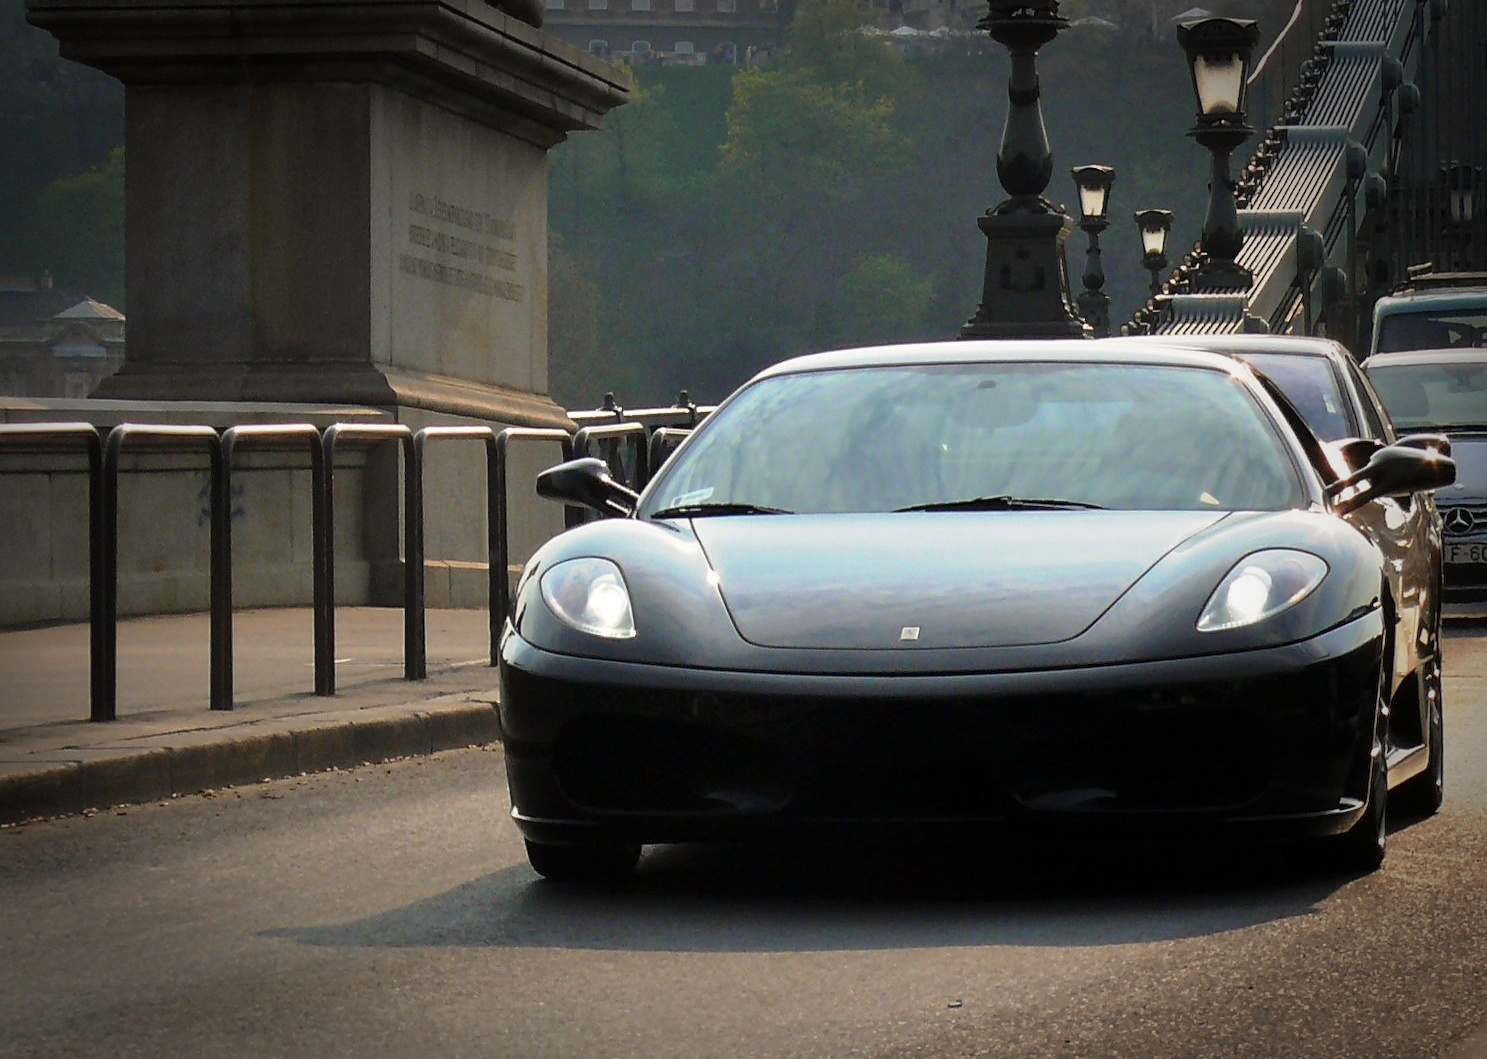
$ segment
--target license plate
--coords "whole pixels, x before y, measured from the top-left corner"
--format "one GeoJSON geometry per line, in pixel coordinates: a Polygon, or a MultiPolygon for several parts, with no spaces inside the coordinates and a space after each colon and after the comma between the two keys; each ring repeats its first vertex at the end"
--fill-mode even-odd
{"type": "Polygon", "coordinates": [[[1445,545],[1445,562],[1452,564],[1487,564],[1487,542],[1481,543],[1449,543],[1445,545]]]}

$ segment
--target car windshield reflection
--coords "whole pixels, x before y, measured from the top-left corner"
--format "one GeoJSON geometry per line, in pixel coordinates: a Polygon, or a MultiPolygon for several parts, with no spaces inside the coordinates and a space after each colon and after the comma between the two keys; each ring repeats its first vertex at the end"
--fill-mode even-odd
{"type": "Polygon", "coordinates": [[[1487,426],[1487,362],[1476,359],[1458,361],[1444,358],[1440,361],[1390,365],[1369,365],[1368,374],[1397,427],[1406,430],[1429,428],[1487,426]]]}
{"type": "Polygon", "coordinates": [[[888,366],[803,372],[765,377],[741,391],[661,473],[638,514],[655,518],[694,507],[738,504],[801,513],[886,512],[904,510],[999,510],[1108,508],[1122,510],[1278,510],[1302,503],[1301,480],[1266,413],[1239,381],[1222,371],[1133,363],[995,363],[888,366]]]}

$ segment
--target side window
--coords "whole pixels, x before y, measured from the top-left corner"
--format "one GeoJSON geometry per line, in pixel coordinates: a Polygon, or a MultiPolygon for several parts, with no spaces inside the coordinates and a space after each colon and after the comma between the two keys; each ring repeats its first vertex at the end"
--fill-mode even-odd
{"type": "Polygon", "coordinates": [[[1371,438],[1382,439],[1386,444],[1395,441],[1395,433],[1380,400],[1367,378],[1349,357],[1345,362],[1345,369],[1353,388],[1359,396],[1366,427],[1371,438]]]}

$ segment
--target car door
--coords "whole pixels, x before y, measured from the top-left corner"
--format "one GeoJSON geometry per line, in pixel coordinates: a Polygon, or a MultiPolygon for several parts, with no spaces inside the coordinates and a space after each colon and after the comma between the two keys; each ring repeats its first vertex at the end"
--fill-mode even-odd
{"type": "MultiPolygon", "coordinates": [[[[1384,553],[1391,595],[1397,609],[1394,640],[1394,689],[1424,662],[1439,657],[1442,526],[1432,493],[1422,492],[1401,499],[1383,498],[1366,505],[1352,516],[1364,522],[1384,553]]],[[[1351,399],[1357,403],[1360,423],[1371,439],[1387,445],[1397,440],[1390,419],[1370,383],[1351,358],[1340,357],[1338,367],[1343,373],[1351,399]]]]}

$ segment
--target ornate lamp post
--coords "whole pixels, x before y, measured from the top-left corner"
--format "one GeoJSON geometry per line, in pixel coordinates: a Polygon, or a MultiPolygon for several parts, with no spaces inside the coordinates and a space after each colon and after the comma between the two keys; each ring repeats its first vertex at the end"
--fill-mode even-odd
{"type": "Polygon", "coordinates": [[[1115,171],[1109,166],[1087,165],[1072,169],[1072,173],[1079,192],[1081,215],[1079,226],[1088,236],[1086,267],[1082,278],[1085,289],[1078,297],[1079,312],[1098,338],[1110,335],[1109,296],[1103,292],[1104,279],[1098,235],[1109,227],[1108,214],[1109,199],[1115,171]]]}
{"type": "Polygon", "coordinates": [[[1229,176],[1231,153],[1256,132],[1247,122],[1244,109],[1246,87],[1253,50],[1259,38],[1256,21],[1214,17],[1185,23],[1177,28],[1178,39],[1187,55],[1198,105],[1197,123],[1189,134],[1213,154],[1210,198],[1201,240],[1203,259],[1189,281],[1194,291],[1248,289],[1253,285],[1253,275],[1235,261],[1244,241],[1234,197],[1235,184],[1229,176]]]}
{"type": "Polygon", "coordinates": [[[1168,267],[1167,245],[1173,221],[1172,211],[1157,209],[1149,209],[1138,212],[1134,215],[1140,231],[1143,251],[1143,265],[1151,274],[1150,294],[1154,297],[1161,293],[1160,273],[1168,267]]]}
{"type": "Polygon", "coordinates": [[[977,220],[989,243],[982,300],[974,316],[960,329],[961,338],[1031,338],[1082,337],[1086,330],[1071,304],[1064,244],[1073,226],[1061,208],[1042,197],[1052,177],[1053,159],[1041,111],[1036,59],[1039,49],[1068,25],[1058,14],[1058,0],[989,0],[989,13],[978,26],[1010,51],[1009,108],[997,161],[998,178],[1010,197],[977,220]]]}

